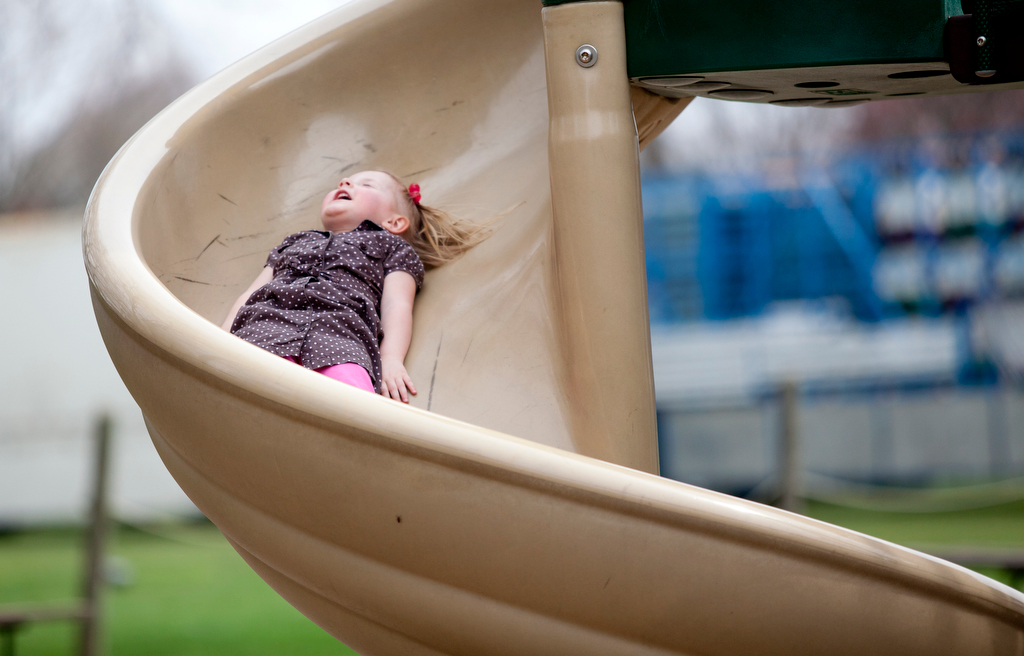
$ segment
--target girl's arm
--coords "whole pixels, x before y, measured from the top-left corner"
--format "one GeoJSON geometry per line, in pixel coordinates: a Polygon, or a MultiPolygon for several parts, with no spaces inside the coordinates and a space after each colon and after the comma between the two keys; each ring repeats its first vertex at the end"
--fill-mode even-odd
{"type": "Polygon", "coordinates": [[[253,293],[273,279],[273,268],[268,266],[263,269],[259,275],[246,291],[237,299],[231,308],[222,326],[225,331],[230,331],[232,325],[237,314],[241,308],[253,293]]]}
{"type": "Polygon", "coordinates": [[[412,312],[416,290],[416,282],[412,275],[404,271],[394,271],[385,277],[381,303],[381,323],[384,335],[380,348],[382,368],[381,395],[408,403],[408,394],[417,394],[416,390],[404,366],[404,360],[410,344],[412,329],[412,312]]]}

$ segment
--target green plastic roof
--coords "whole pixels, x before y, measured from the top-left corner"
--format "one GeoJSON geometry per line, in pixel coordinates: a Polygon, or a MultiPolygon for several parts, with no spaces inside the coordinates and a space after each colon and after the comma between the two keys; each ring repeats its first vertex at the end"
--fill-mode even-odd
{"type": "MultiPolygon", "coordinates": [[[[960,0],[742,0],[624,0],[629,72],[631,77],[658,76],[726,71],[778,69],[833,65],[944,61],[943,31],[948,17],[961,14],[960,0]]],[[[545,6],[565,4],[574,0],[542,0],[545,6]]]]}
{"type": "Polygon", "coordinates": [[[741,70],[779,69],[831,65],[934,61],[944,60],[943,32],[948,17],[961,14],[959,0],[721,0],[712,3],[692,1],[626,0],[624,7],[630,77],[741,70]]]}

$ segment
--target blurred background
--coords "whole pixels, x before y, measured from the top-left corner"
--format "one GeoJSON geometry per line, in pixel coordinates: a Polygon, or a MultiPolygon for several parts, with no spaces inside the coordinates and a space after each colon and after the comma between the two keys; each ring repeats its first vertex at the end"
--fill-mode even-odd
{"type": "Polygon", "coordinates": [[[769,500],[779,491],[781,386],[795,385],[799,412],[793,432],[799,440],[801,496],[819,500],[852,486],[918,487],[1016,480],[1024,471],[1024,330],[1024,91],[871,102],[852,109],[781,108],[697,100],[645,155],[644,195],[647,259],[664,475],[724,491],[769,500]]]}
{"type": "MultiPolygon", "coordinates": [[[[1024,91],[874,102],[842,109],[792,108],[699,99],[642,155],[647,261],[663,475],[789,509],[948,557],[1017,586],[1024,571],[1024,284],[1024,91]]],[[[300,615],[257,578],[179,490],[152,448],[140,414],[108,360],[93,318],[80,248],[81,218],[89,191],[114,152],[148,119],[186,90],[254,49],[344,3],[325,0],[0,0],[0,277],[1,337],[11,346],[0,369],[0,649],[5,609],[44,608],[79,597],[86,577],[84,539],[95,489],[98,422],[104,412],[113,419],[106,510],[114,521],[99,574],[106,588],[101,646],[110,654],[351,654],[300,615]]],[[[15,631],[18,654],[63,654],[77,650],[77,628],[69,622],[29,622],[15,631]]]]}

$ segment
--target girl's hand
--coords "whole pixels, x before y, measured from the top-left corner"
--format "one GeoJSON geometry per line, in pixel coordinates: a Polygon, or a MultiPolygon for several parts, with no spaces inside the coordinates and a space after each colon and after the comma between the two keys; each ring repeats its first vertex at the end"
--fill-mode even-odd
{"type": "Polygon", "coordinates": [[[410,377],[401,361],[389,360],[382,360],[382,368],[381,395],[408,404],[408,394],[416,395],[417,392],[410,377]]]}

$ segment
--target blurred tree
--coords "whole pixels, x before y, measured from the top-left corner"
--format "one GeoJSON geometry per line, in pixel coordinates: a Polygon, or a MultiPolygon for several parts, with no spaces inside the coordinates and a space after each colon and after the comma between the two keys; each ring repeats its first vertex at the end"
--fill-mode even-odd
{"type": "Polygon", "coordinates": [[[767,160],[772,160],[772,165],[797,157],[820,157],[847,143],[855,109],[831,109],[778,107],[767,104],[718,100],[697,97],[667,130],[644,151],[643,165],[647,170],[665,173],[705,171],[725,172],[760,169],[767,160]]]}
{"type": "Polygon", "coordinates": [[[146,121],[195,82],[195,76],[180,57],[149,4],[134,0],[0,0],[0,21],[5,35],[0,43],[0,147],[0,212],[62,206],[83,203],[103,168],[119,147],[146,121]]]}
{"type": "Polygon", "coordinates": [[[969,133],[979,131],[1012,129],[1024,127],[1024,90],[971,93],[923,98],[908,98],[879,102],[871,102],[856,108],[856,126],[853,131],[856,139],[867,141],[969,133]]]}
{"type": "Polygon", "coordinates": [[[776,107],[761,103],[734,102],[697,98],[669,128],[645,152],[642,162],[648,171],[672,172],[758,170],[773,169],[790,159],[805,164],[819,158],[827,158],[855,143],[972,133],[979,131],[1020,130],[1024,125],[1024,89],[921,98],[905,98],[873,101],[855,107],[836,109],[776,107]]]}

